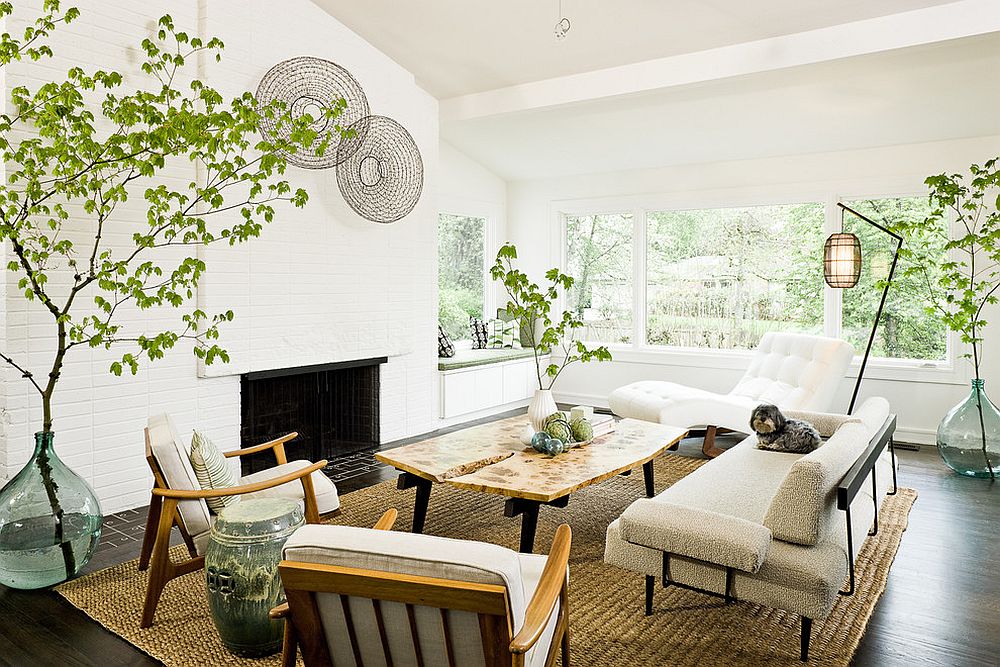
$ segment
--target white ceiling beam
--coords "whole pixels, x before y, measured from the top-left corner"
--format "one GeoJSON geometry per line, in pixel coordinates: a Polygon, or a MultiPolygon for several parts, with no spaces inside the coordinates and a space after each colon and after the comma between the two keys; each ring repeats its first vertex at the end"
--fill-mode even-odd
{"type": "Polygon", "coordinates": [[[547,108],[835,60],[996,32],[1000,31],[1000,0],[962,0],[953,3],[740,44],[538,81],[441,100],[440,112],[442,121],[462,121],[547,108]]]}

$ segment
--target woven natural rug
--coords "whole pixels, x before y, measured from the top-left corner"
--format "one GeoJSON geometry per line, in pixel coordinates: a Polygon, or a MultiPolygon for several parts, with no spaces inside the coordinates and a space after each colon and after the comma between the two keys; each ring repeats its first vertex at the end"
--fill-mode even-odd
{"type": "MultiPolygon", "coordinates": [[[[542,507],[535,551],[546,551],[559,522],[568,522],[574,531],[571,564],[571,648],[574,665],[798,665],[799,620],[796,615],[744,602],[726,606],[721,600],[674,588],[656,590],[654,616],[643,616],[644,577],[603,564],[605,527],[635,499],[644,495],[642,474],[617,477],[575,493],[566,509],[542,507]]],[[[234,657],[223,648],[208,613],[203,574],[195,572],[169,583],[162,597],[153,627],[142,631],[138,626],[147,578],[132,561],[66,583],[56,589],[62,596],[113,632],[169,666],[247,665],[264,667],[279,664],[278,656],[253,661],[234,657]]],[[[810,663],[816,665],[848,665],[884,587],[916,493],[903,488],[883,504],[878,535],[868,540],[858,558],[856,595],[839,599],[829,618],[814,623],[810,663]]],[[[432,492],[425,533],[488,541],[516,549],[520,521],[502,517],[502,498],[437,486],[432,492]]],[[[334,522],[368,527],[390,506],[400,510],[397,528],[409,528],[414,491],[399,491],[391,481],[348,494],[341,499],[343,512],[334,522]]],[[[657,492],[704,464],[702,460],[666,454],[655,462],[657,492]]]]}

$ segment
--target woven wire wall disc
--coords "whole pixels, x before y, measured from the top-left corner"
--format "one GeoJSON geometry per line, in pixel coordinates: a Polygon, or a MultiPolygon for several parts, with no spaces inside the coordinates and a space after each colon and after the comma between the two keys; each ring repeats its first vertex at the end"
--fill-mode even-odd
{"type": "MultiPolygon", "coordinates": [[[[283,61],[271,68],[260,81],[255,97],[262,106],[279,99],[295,119],[307,113],[314,119],[313,128],[320,134],[310,147],[301,147],[293,154],[286,155],[289,164],[308,169],[324,169],[336,166],[339,161],[349,158],[349,154],[340,152],[341,137],[335,126],[346,127],[369,115],[369,106],[362,87],[347,70],[330,61],[314,57],[302,56],[283,61]],[[346,108],[334,119],[323,118],[324,112],[342,98],[346,100],[346,108]],[[329,142],[322,155],[317,154],[320,144],[328,138],[329,142]]],[[[265,139],[289,138],[290,131],[287,126],[278,129],[276,119],[262,118],[260,130],[265,139]]]]}
{"type": "Polygon", "coordinates": [[[348,128],[349,136],[342,141],[338,148],[337,180],[341,193],[353,210],[366,219],[380,223],[389,223],[397,221],[412,211],[421,195],[423,184],[423,163],[418,147],[409,132],[395,120],[384,116],[371,115],[356,122],[348,128]]]}

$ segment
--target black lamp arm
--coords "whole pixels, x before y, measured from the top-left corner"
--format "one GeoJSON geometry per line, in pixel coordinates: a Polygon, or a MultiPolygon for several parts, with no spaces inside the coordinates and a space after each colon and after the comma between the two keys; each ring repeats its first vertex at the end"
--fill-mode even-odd
{"type": "Polygon", "coordinates": [[[873,323],[871,332],[862,361],[847,413],[852,414],[855,406],[861,384],[887,297],[888,291],[894,275],[903,241],[901,235],[874,221],[842,203],[838,202],[837,205],[844,210],[851,213],[895,239],[897,243],[889,271],[881,297],[878,309],[873,323]]]}

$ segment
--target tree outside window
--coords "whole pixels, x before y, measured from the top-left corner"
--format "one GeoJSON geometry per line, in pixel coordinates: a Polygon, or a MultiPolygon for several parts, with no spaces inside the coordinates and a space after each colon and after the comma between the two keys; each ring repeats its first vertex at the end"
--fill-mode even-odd
{"type": "MultiPolygon", "coordinates": [[[[871,354],[875,357],[904,359],[947,360],[947,329],[941,320],[926,313],[926,285],[921,285],[919,276],[905,276],[898,268],[889,291],[871,354]]],[[[861,355],[868,340],[883,288],[882,281],[887,278],[896,242],[888,235],[846,212],[844,219],[844,230],[859,236],[863,255],[861,278],[855,288],[843,290],[842,337],[853,344],[857,353],[861,355]]],[[[900,198],[870,199],[846,202],[851,208],[892,230],[903,220],[926,219],[933,210],[925,196],[900,198]]],[[[938,236],[939,262],[929,266],[928,276],[936,285],[941,263],[946,259],[947,229],[942,228],[938,236]]]]}
{"type": "Polygon", "coordinates": [[[824,240],[824,206],[814,203],[719,209],[651,212],[647,214],[647,343],[654,345],[725,349],[752,349],[767,331],[794,331],[818,334],[823,332],[822,248],[824,240]]]}
{"type": "Polygon", "coordinates": [[[440,214],[438,228],[439,266],[439,323],[453,340],[465,340],[470,338],[469,317],[483,317],[485,298],[485,273],[484,252],[486,240],[486,219],[478,217],[444,214],[440,214]]]}
{"type": "Polygon", "coordinates": [[[582,340],[609,343],[628,343],[632,341],[633,317],[632,242],[633,234],[633,215],[622,214],[566,216],[567,252],[567,273],[576,280],[567,295],[568,306],[584,323],[585,327],[578,337],[582,340]]]}

